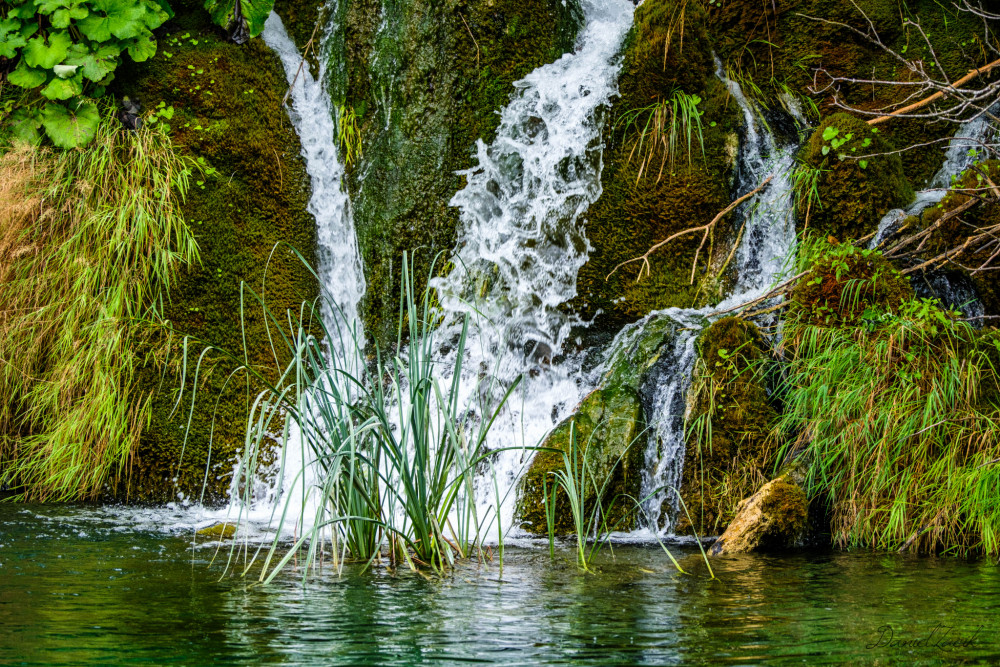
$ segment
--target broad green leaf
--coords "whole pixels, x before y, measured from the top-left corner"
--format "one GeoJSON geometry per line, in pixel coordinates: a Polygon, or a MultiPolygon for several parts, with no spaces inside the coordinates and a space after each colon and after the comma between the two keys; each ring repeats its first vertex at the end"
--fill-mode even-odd
{"type": "Polygon", "coordinates": [[[27,44],[27,40],[21,33],[22,22],[15,18],[9,18],[0,20],[0,57],[4,57],[13,59],[17,54],[17,50],[23,47],[27,44]]]}
{"type": "Polygon", "coordinates": [[[43,84],[48,78],[45,70],[30,68],[23,58],[17,68],[8,75],[8,81],[13,84],[26,89],[32,89],[43,84]]]}
{"type": "Polygon", "coordinates": [[[257,37],[263,30],[265,22],[273,7],[274,0],[206,0],[205,5],[215,23],[229,31],[233,40],[237,43],[243,43],[249,38],[257,37]]]}
{"type": "Polygon", "coordinates": [[[148,1],[143,3],[145,11],[143,18],[143,22],[146,27],[151,30],[157,28],[171,18],[172,14],[166,10],[157,2],[148,1]]]}
{"type": "Polygon", "coordinates": [[[11,8],[8,13],[8,18],[17,18],[29,20],[34,18],[36,13],[34,3],[30,0],[16,7],[11,8]]]}
{"type": "Polygon", "coordinates": [[[157,43],[154,36],[147,31],[147,33],[127,42],[128,53],[135,62],[142,62],[154,56],[157,49],[157,43]]]}
{"type": "Polygon", "coordinates": [[[38,109],[27,109],[21,108],[13,112],[10,117],[12,135],[18,140],[33,144],[38,144],[41,140],[42,136],[39,131],[41,127],[40,112],[38,109]]]}
{"type": "Polygon", "coordinates": [[[71,108],[51,101],[43,108],[41,120],[48,136],[57,147],[64,148],[74,148],[82,146],[92,141],[97,132],[100,116],[96,105],[91,102],[82,103],[71,108]]]}
{"type": "Polygon", "coordinates": [[[84,77],[92,81],[98,82],[114,71],[119,63],[120,46],[114,42],[98,47],[96,51],[92,51],[82,44],[76,44],[71,48],[68,56],[64,62],[67,65],[81,66],[84,77]]]}
{"type": "Polygon", "coordinates": [[[109,41],[112,35],[120,39],[130,39],[138,36],[145,27],[143,19],[146,12],[145,6],[128,0],[95,0],[91,5],[91,12],[86,18],[81,20],[76,24],[81,33],[91,40],[102,42],[109,41]]]}
{"type": "Polygon", "coordinates": [[[824,130],[822,137],[824,141],[829,141],[835,137],[836,137],[839,132],[839,129],[833,126],[827,126],[824,130]]]}
{"type": "Polygon", "coordinates": [[[70,78],[63,79],[59,78],[54,78],[41,90],[41,94],[49,100],[66,100],[83,93],[83,77],[82,72],[70,78]]]}
{"type": "Polygon", "coordinates": [[[72,39],[67,31],[51,32],[47,38],[38,35],[29,40],[23,52],[23,57],[31,67],[49,69],[58,64],[65,58],[72,43],[72,39]]]}
{"type": "Polygon", "coordinates": [[[82,19],[89,15],[89,11],[84,7],[79,6],[61,9],[54,12],[51,17],[52,27],[61,28],[68,28],[72,20],[77,20],[82,19]]]}

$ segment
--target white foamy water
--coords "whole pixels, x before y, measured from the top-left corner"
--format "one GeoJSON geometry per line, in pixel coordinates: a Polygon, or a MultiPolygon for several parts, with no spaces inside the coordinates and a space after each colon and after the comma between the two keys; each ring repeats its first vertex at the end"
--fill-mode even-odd
{"type": "Polygon", "coordinates": [[[997,138],[997,128],[991,119],[984,114],[979,117],[964,124],[959,128],[949,143],[944,162],[924,190],[918,192],[913,202],[905,209],[894,209],[888,212],[880,222],[876,235],[870,244],[872,248],[878,247],[882,242],[898,229],[899,225],[909,216],[917,215],[930,206],[939,202],[943,199],[954,178],[960,175],[977,161],[982,159],[982,151],[984,144],[995,142],[997,138]]]}
{"type": "Polygon", "coordinates": [[[477,143],[477,165],[466,172],[467,186],[451,199],[461,212],[461,224],[452,273],[435,282],[446,318],[436,350],[444,379],[455,367],[454,343],[466,313],[472,317],[463,370],[464,396],[476,421],[489,414],[518,376],[522,379],[490,431],[487,446],[499,451],[491,463],[492,470],[480,477],[477,492],[480,520],[492,514],[499,498],[501,527],[506,531],[512,527],[515,485],[534,453],[521,448],[539,445],[544,436],[573,409],[592,384],[579,373],[579,357],[560,358],[574,321],[560,307],[576,295],[576,275],[590,251],[581,216],[600,195],[603,148],[601,134],[611,97],[617,93],[621,43],[632,22],[633,5],[625,0],[583,0],[585,22],[573,52],[539,68],[517,83],[510,104],[503,110],[497,136],[491,144],[477,143]]]}

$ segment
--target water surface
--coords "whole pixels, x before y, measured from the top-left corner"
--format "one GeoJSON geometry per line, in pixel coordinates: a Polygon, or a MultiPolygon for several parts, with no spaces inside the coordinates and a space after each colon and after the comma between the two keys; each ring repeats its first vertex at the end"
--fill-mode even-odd
{"type": "Polygon", "coordinates": [[[192,535],[157,521],[135,522],[132,515],[88,508],[0,505],[0,664],[249,664],[430,665],[467,663],[616,665],[621,664],[1000,664],[1000,570],[992,562],[844,552],[787,554],[712,560],[718,579],[712,582],[692,545],[672,545],[690,576],[678,575],[658,546],[621,545],[601,554],[596,574],[580,573],[569,549],[558,550],[553,560],[543,544],[507,549],[502,574],[497,561],[462,566],[452,577],[436,578],[379,569],[365,573],[349,568],[339,578],[329,568],[312,574],[303,586],[300,571],[291,571],[272,586],[253,586],[240,577],[221,577],[226,558],[208,544],[192,545],[192,535]],[[875,646],[886,627],[913,646],[875,646]],[[945,645],[962,638],[965,645],[945,645]]]}

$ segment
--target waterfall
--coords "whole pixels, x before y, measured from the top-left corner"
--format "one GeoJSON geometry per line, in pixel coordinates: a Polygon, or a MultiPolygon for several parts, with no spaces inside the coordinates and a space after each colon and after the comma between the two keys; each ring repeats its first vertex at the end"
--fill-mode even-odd
{"type": "MultiPolygon", "coordinates": [[[[280,17],[272,12],[266,22],[262,36],[265,42],[280,58],[290,87],[291,106],[289,113],[302,147],[302,154],[311,183],[311,195],[307,208],[317,221],[318,271],[327,309],[324,315],[331,328],[334,322],[341,321],[358,330],[359,340],[361,335],[358,305],[365,292],[365,281],[347,194],[342,187],[344,170],[335,141],[337,135],[330,97],[325,87],[327,58],[321,56],[319,76],[315,78],[285,29],[280,17]]],[[[322,54],[327,50],[325,42],[318,51],[322,54]]]]}
{"type": "MultiPolygon", "coordinates": [[[[539,68],[514,84],[512,99],[502,113],[496,137],[489,145],[479,140],[476,149],[477,165],[464,172],[468,183],[450,202],[460,209],[460,226],[453,269],[447,277],[434,281],[446,320],[438,334],[437,358],[443,376],[456,366],[454,343],[466,313],[472,317],[466,358],[463,362],[463,384],[470,395],[461,397],[481,419],[519,376],[523,379],[489,433],[488,447],[496,449],[537,445],[592,385],[580,372],[579,357],[559,358],[575,320],[560,307],[575,296],[577,271],[586,262],[590,248],[579,216],[600,196],[603,149],[601,133],[611,97],[616,94],[621,44],[632,22],[633,5],[626,0],[583,0],[585,21],[573,52],[539,68]]],[[[509,449],[497,453],[490,474],[481,477],[477,497],[483,516],[494,507],[499,493],[501,526],[506,530],[512,525],[513,488],[531,457],[531,451],[509,449]]]]}
{"type": "MultiPolygon", "coordinates": [[[[645,454],[646,465],[641,482],[640,497],[645,498],[646,532],[671,533],[679,507],[676,494],[672,490],[681,487],[685,449],[685,423],[688,396],[696,359],[695,340],[708,321],[707,316],[745,302],[765,293],[786,269],[795,245],[795,220],[792,193],[793,158],[799,144],[781,145],[769,126],[763,120],[763,111],[746,97],[738,84],[726,77],[717,58],[717,75],[726,86],[742,113],[744,120],[736,178],[736,198],[752,191],[770,176],[772,180],[766,189],[737,209],[737,215],[742,216],[743,234],[737,253],[737,280],[731,296],[718,305],[699,309],[672,308],[654,313],[624,329],[612,345],[612,351],[628,345],[652,319],[666,318],[675,323],[673,342],[650,371],[641,389],[649,430],[645,454]],[[669,509],[668,516],[662,515],[665,507],[669,509]]],[[[800,127],[804,127],[804,117],[794,100],[788,99],[790,114],[800,127]]]]}

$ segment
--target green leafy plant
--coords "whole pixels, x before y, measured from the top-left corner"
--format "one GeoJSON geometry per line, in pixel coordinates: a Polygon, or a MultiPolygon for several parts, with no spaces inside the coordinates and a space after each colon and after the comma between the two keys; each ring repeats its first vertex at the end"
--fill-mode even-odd
{"type": "Polygon", "coordinates": [[[353,107],[345,105],[339,105],[336,115],[337,127],[337,139],[342,158],[346,164],[351,164],[362,156],[362,139],[357,117],[353,107]]]}
{"type": "Polygon", "coordinates": [[[238,44],[243,44],[251,38],[256,37],[263,31],[266,20],[273,8],[274,0],[206,0],[204,6],[215,23],[229,32],[231,40],[238,44]]]}
{"type": "Polygon", "coordinates": [[[20,140],[37,143],[46,135],[57,147],[74,148],[86,145],[96,136],[100,115],[94,102],[83,96],[100,97],[113,77],[124,53],[138,63],[156,54],[156,41],[152,31],[172,16],[167,4],[151,0],[30,0],[22,3],[0,1],[0,56],[17,64],[7,76],[9,83],[35,93],[34,98],[11,113],[11,133],[20,140]]]}
{"type": "Polygon", "coordinates": [[[820,192],[820,183],[823,173],[823,169],[811,166],[804,162],[798,162],[790,177],[792,184],[794,205],[797,211],[803,215],[803,227],[808,228],[810,216],[814,206],[819,209],[823,208],[820,192]]]}

